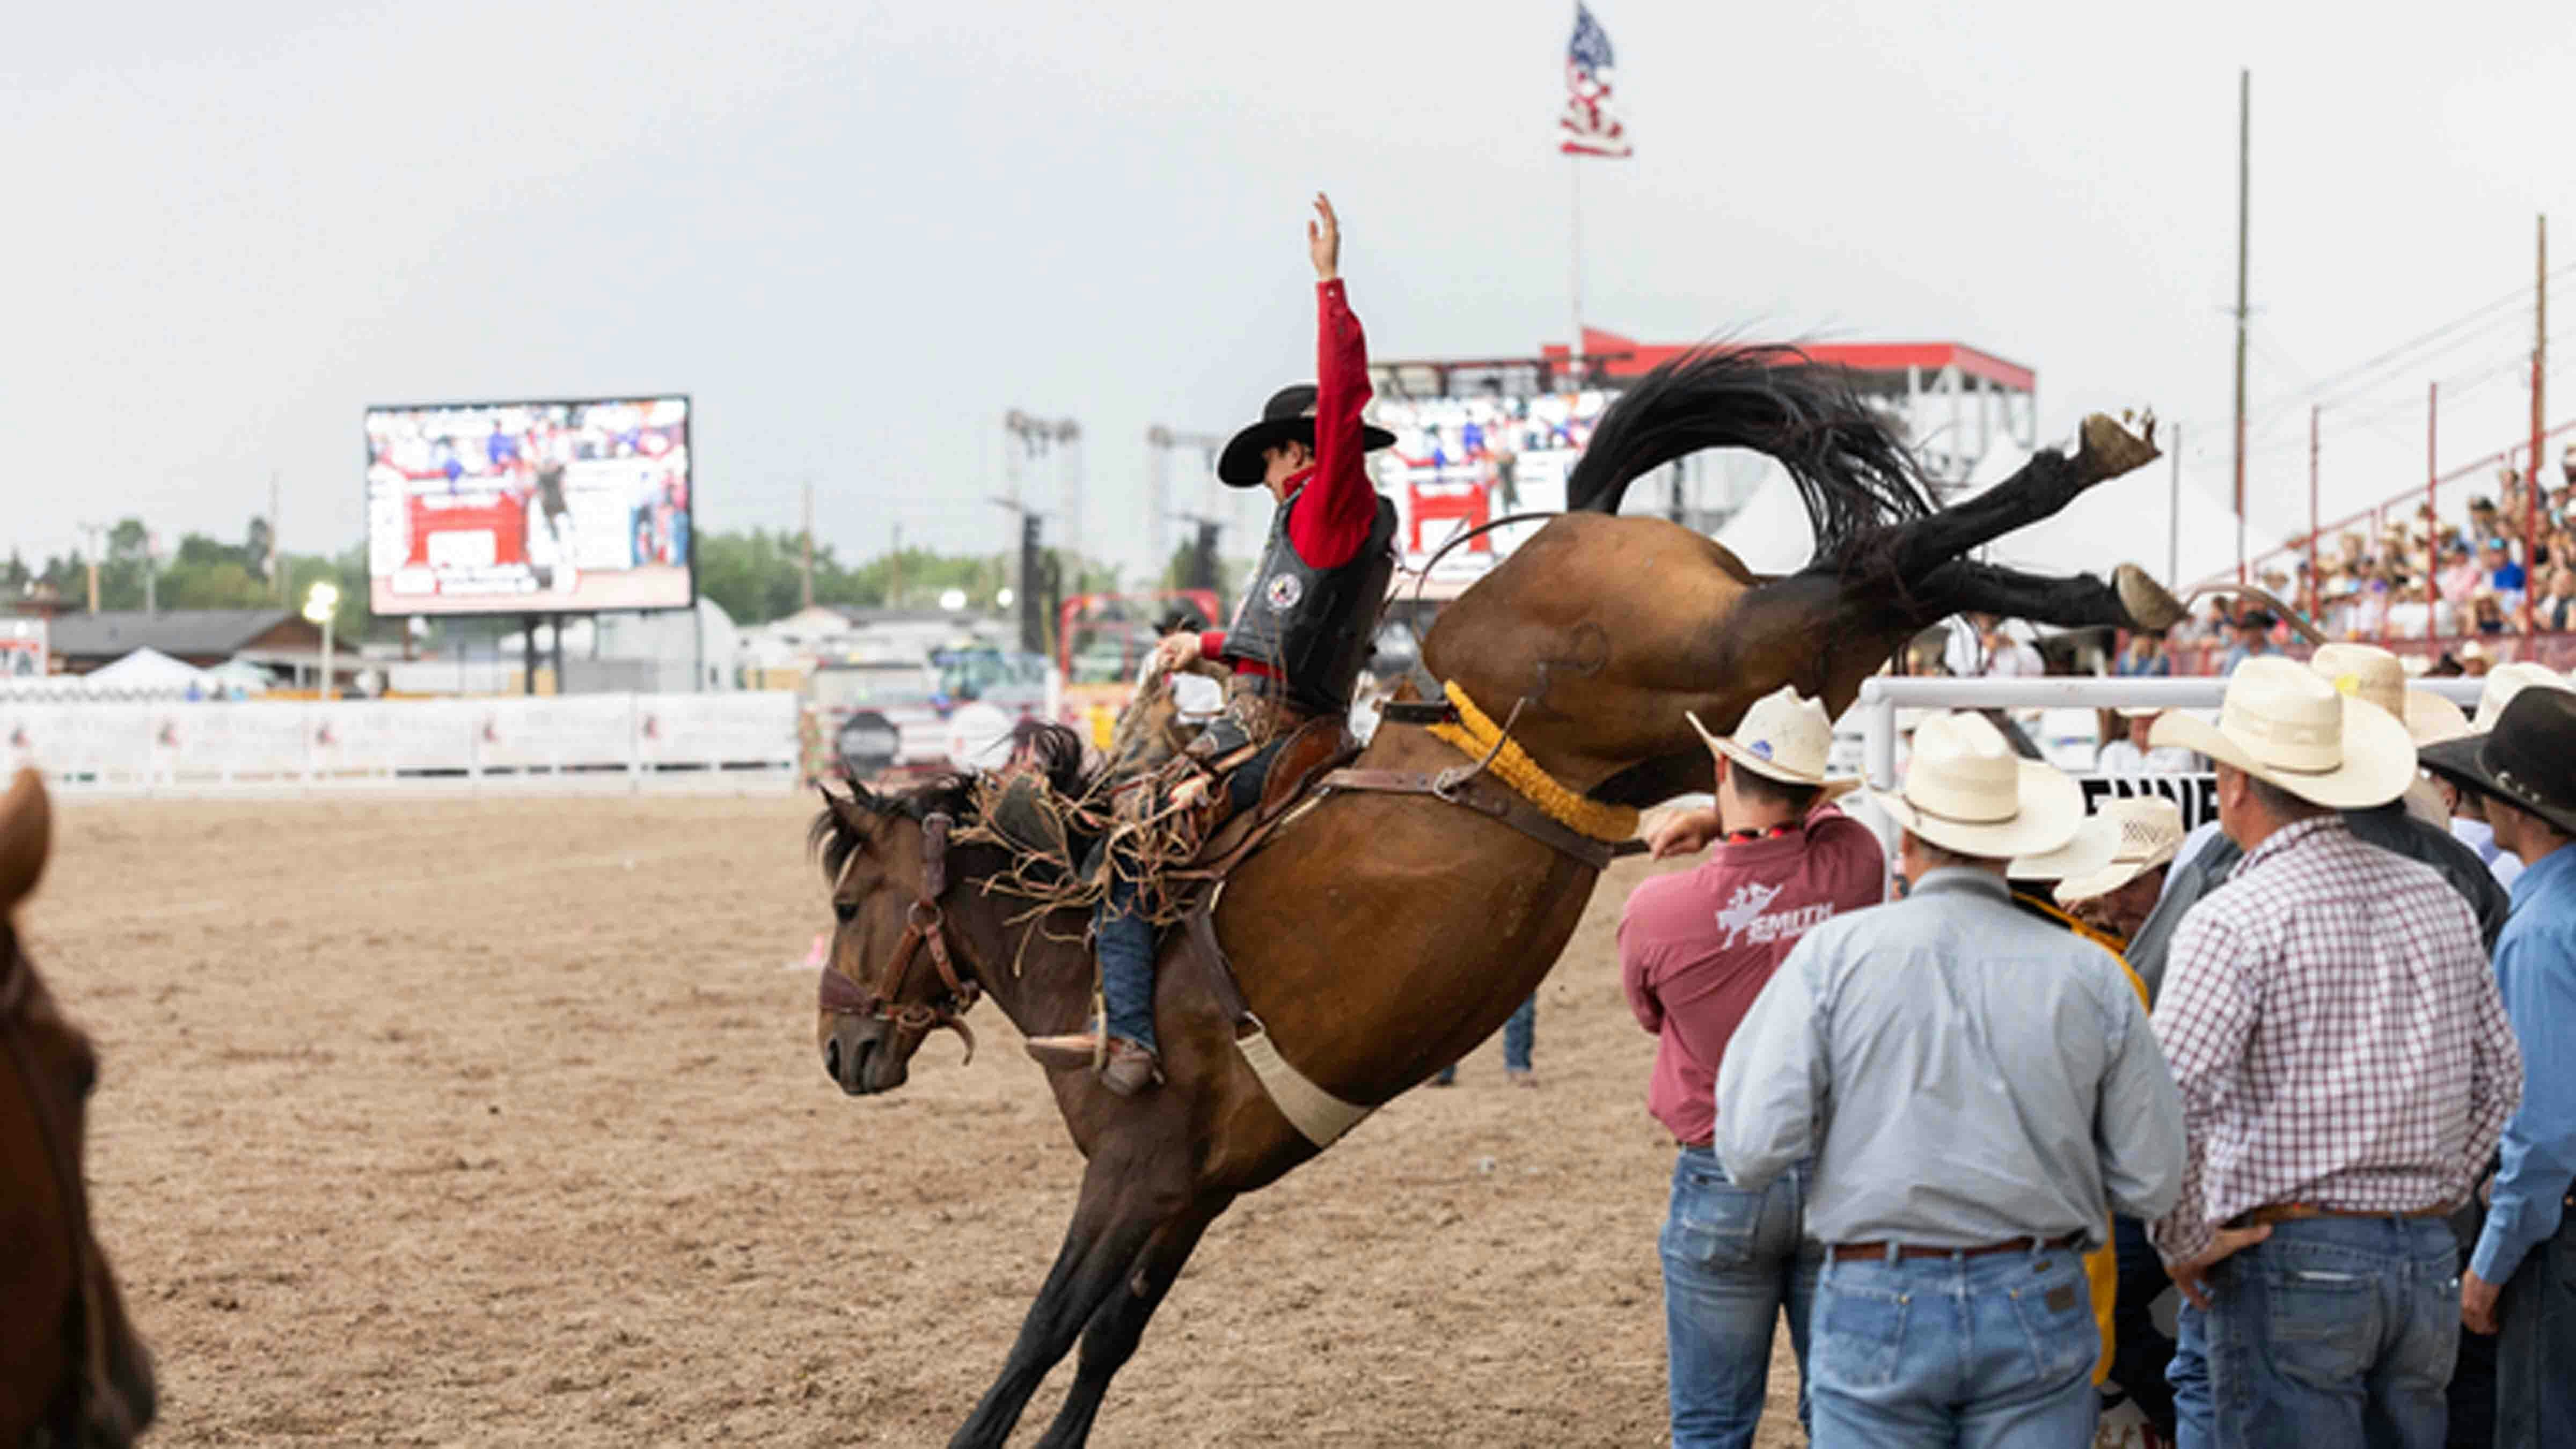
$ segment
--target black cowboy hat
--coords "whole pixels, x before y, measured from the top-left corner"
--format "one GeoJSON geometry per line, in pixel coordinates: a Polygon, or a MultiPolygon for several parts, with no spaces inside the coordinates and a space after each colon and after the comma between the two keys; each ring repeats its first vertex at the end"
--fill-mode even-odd
{"type": "Polygon", "coordinates": [[[2563,833],[2576,836],[2576,692],[2544,687],[2524,688],[2506,705],[2489,733],[2459,737],[2421,748],[2418,761],[2424,769],[2468,790],[2494,797],[2542,817],[2563,833]]]}
{"type": "MultiPolygon", "coordinates": [[[[1313,384],[1295,384],[1276,392],[1263,408],[1262,419],[1237,433],[1226,445],[1219,457],[1217,472],[1221,481],[1230,487],[1251,487],[1263,483],[1265,472],[1264,451],[1285,441],[1303,442],[1311,451],[1315,445],[1315,414],[1319,390],[1313,384]]],[[[1363,424],[1363,449],[1372,451],[1392,445],[1396,437],[1388,430],[1363,424]]]]}

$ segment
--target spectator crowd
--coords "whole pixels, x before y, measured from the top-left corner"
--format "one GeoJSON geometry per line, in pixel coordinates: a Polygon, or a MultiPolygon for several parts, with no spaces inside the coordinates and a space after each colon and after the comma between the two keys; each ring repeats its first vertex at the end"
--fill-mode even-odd
{"type": "Polygon", "coordinates": [[[1646,1105],[1677,1145],[1662,1255],[1673,1445],[1749,1445],[1764,1411],[1773,1337],[1783,1314],[1800,1376],[1798,1416],[1819,1446],[2135,1444],[2447,1446],[2576,1445],[2576,1143],[2576,1062],[2550,1049],[2576,1031],[2576,685],[2532,662],[2492,670],[2474,718],[2409,683],[2398,655],[2367,643],[2329,643],[2304,662],[2239,638],[2220,712],[2129,716],[2119,767],[2150,771],[2210,762],[2218,818],[2187,835],[2170,800],[2109,797],[2091,817],[2074,779],[2016,752],[1981,713],[1934,714],[1916,723],[1903,783],[1869,798],[1895,826],[1898,899],[1882,903],[1880,840],[1837,803],[1860,782],[1826,773],[1832,731],[1820,704],[1783,688],[1723,736],[1700,728],[1714,759],[1715,801],[1653,828],[1654,853],[1699,862],[1636,888],[1619,929],[1623,983],[1640,1026],[1658,1039],[1646,1105]]]}

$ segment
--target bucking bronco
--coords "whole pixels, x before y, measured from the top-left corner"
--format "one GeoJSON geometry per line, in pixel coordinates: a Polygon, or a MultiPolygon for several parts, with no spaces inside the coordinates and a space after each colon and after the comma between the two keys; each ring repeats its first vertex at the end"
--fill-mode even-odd
{"type": "MultiPolygon", "coordinates": [[[[1996,612],[2061,625],[2169,626],[2181,608],[2144,573],[2052,578],[1970,561],[1969,552],[2157,456],[2151,437],[2090,417],[2074,457],[2051,450],[1975,501],[1936,510],[1907,450],[1840,375],[1783,348],[1705,349],[1659,368],[1609,408],[1568,482],[1569,507],[1446,609],[1424,642],[1423,661],[1447,697],[1391,713],[1355,761],[1318,747],[1273,749],[1254,791],[1233,770],[1329,713],[1386,580],[1376,499],[1347,512],[1359,548],[1331,559],[1306,550],[1341,534],[1298,521],[1323,492],[1372,440],[1359,430],[1358,331],[1333,276],[1330,210],[1311,233],[1322,289],[1324,385],[1274,400],[1247,475],[1284,495],[1270,552],[1219,648],[1255,703],[1203,758],[1156,783],[1191,809],[1229,798],[1253,827],[1218,835],[1186,884],[1196,903],[1182,928],[1145,931],[1149,1064],[1115,1080],[1118,1002],[1096,1023],[1086,925],[1117,904],[1039,908],[992,885],[1026,877],[1027,861],[977,818],[988,791],[961,777],[898,795],[831,796],[814,829],[838,922],[823,980],[820,1050],[828,1075],[855,1097],[900,1087],[918,1045],[986,995],[1031,1038],[1055,1038],[1048,1083],[1087,1166],[1064,1244],[1000,1372],[951,1444],[1001,1446],[1046,1373],[1080,1340],[1076,1379],[1042,1446],[1084,1444],[1108,1386],[1203,1233],[1231,1202],[1308,1160],[1360,1117],[1469,1051],[1527,997],[1558,957],[1634,808],[1711,786],[1712,764],[1685,712],[1721,733],[1755,700],[1789,684],[1838,714],[1908,636],[1958,611],[1996,612]],[[1749,448],[1778,460],[1796,482],[1818,539],[1809,565],[1787,576],[1758,577],[1717,543],[1668,521],[1615,515],[1630,480],[1713,446],[1749,448]]],[[[1060,797],[1098,798],[1070,736],[1048,740],[1035,765],[1060,797]]]]}

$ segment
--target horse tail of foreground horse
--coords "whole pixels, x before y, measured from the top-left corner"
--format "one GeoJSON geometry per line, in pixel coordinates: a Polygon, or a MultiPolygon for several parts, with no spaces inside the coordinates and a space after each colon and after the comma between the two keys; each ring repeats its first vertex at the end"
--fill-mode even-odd
{"type": "Polygon", "coordinates": [[[1691,351],[1654,369],[1608,408],[1567,480],[1568,511],[1616,512],[1629,483],[1658,467],[1709,447],[1746,447],[1778,460],[1790,473],[1816,533],[1815,564],[1838,563],[1883,529],[1931,515],[1936,509],[1914,460],[1880,415],[1858,395],[1841,369],[1816,364],[1797,348],[1777,346],[1712,346],[1691,351]]]}

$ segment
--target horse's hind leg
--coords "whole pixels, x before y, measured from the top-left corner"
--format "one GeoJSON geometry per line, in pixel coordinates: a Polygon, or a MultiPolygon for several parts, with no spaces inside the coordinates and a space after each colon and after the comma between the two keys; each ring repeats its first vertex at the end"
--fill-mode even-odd
{"type": "Polygon", "coordinates": [[[1104,1143],[1088,1165],[1075,1213],[1059,1257],[1029,1311],[1003,1369],[951,1442],[950,1449],[1001,1449],[1038,1386],[1072,1346],[1087,1321],[1119,1287],[1150,1238],[1189,1204],[1182,1174],[1149,1157],[1104,1143]]]}
{"type": "Polygon", "coordinates": [[[1232,1193],[1195,1199],[1179,1215],[1164,1223],[1153,1235],[1112,1296],[1098,1308],[1082,1335],[1077,1375],[1058,1414],[1035,1449],[1078,1449],[1085,1444],[1109,1383],[1135,1351],[1143,1331],[1210,1224],[1232,1202],[1232,1193]]]}
{"type": "Polygon", "coordinates": [[[1897,576],[1912,584],[1946,563],[2011,532],[2053,516],[2094,485],[2129,472],[2157,456],[2152,445],[2098,414],[2085,420],[2079,452],[2071,459],[2053,448],[2039,451],[2011,476],[1974,498],[1898,527],[1892,546],[1897,576]]]}
{"type": "Polygon", "coordinates": [[[2177,621],[2183,610],[2161,587],[2134,570],[2125,570],[2109,582],[2091,574],[2056,577],[1958,559],[1939,568],[1919,582],[1919,596],[1929,618],[1957,612],[1991,613],[2069,628],[2098,626],[2164,628],[2177,621]]]}

